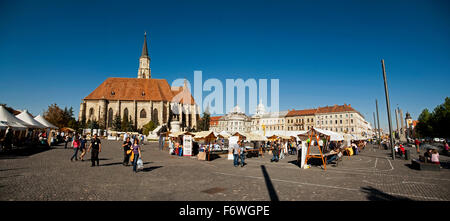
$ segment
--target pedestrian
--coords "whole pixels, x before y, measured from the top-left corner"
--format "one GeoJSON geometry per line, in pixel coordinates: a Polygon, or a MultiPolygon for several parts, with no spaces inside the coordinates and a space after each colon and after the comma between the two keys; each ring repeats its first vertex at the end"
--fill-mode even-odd
{"type": "Polygon", "coordinates": [[[415,140],[415,144],[417,153],[421,154],[420,153],[420,147],[419,149],[420,145],[420,141],[416,138],[415,140]]]}
{"type": "Polygon", "coordinates": [[[276,142],[273,146],[272,155],[273,153],[273,159],[272,157],[271,162],[275,162],[273,161],[278,162],[279,160],[279,144],[277,143],[276,142]]]}
{"type": "Polygon", "coordinates": [[[245,163],[245,148],[242,142],[240,141],[238,142],[239,146],[239,150],[241,162],[239,163],[241,163],[241,167],[244,167],[245,163]]]}
{"type": "Polygon", "coordinates": [[[431,162],[435,164],[439,164],[438,165],[440,164],[439,158],[439,154],[437,150],[435,148],[432,152],[431,157],[431,162]]]}
{"type": "Polygon", "coordinates": [[[447,142],[445,140],[444,143],[444,154],[448,156],[449,156],[449,146],[447,142]]]}
{"type": "Polygon", "coordinates": [[[134,155],[133,162],[133,170],[136,174],[137,172],[137,164],[138,160],[142,158],[141,149],[139,145],[139,143],[138,139],[134,139],[134,142],[132,146],[132,150],[134,155]]]}
{"type": "Polygon", "coordinates": [[[92,149],[91,156],[91,160],[92,164],[91,167],[93,167],[95,166],[95,162],[97,162],[97,166],[99,166],[99,154],[101,151],[101,143],[99,138],[97,138],[97,134],[94,134],[94,138],[91,141],[91,143],[89,147],[88,152],[92,149]]]}
{"type": "Polygon", "coordinates": [[[159,133],[159,142],[158,140],[159,144],[159,150],[162,150],[163,144],[163,140],[162,136],[163,138],[162,133],[159,133]]]}
{"type": "Polygon", "coordinates": [[[64,138],[65,145],[65,149],[67,149],[67,145],[69,141],[69,137],[67,134],[64,138]]]}
{"type": "Polygon", "coordinates": [[[123,165],[126,166],[128,166],[131,153],[131,148],[132,144],[129,137],[127,137],[122,146],[123,147],[124,155],[123,165]]]}
{"type": "Polygon", "coordinates": [[[140,140],[142,146],[143,144],[144,146],[144,135],[140,135],[140,138],[141,142],[140,140]]]}
{"type": "Polygon", "coordinates": [[[73,140],[73,144],[71,145],[73,145],[74,153],[71,158],[70,161],[71,159],[72,163],[74,158],[77,162],[78,160],[78,155],[77,157],[78,153],[80,144],[80,139],[79,141],[78,136],[75,135],[73,140]]]}
{"type": "Polygon", "coordinates": [[[234,146],[232,147],[233,151],[234,166],[237,167],[239,165],[239,161],[240,147],[240,141],[237,141],[237,143],[232,145],[234,146]]]}
{"type": "Polygon", "coordinates": [[[81,151],[80,160],[83,161],[84,161],[84,157],[86,153],[86,145],[87,141],[86,139],[86,135],[83,135],[80,140],[80,148],[79,150],[81,151]]]}

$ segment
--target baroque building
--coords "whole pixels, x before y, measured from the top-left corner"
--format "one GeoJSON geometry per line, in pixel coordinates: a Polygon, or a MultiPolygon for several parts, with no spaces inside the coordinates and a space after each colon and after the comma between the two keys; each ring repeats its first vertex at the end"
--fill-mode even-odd
{"type": "Polygon", "coordinates": [[[199,117],[198,108],[186,84],[181,87],[171,87],[165,79],[155,79],[151,78],[150,59],[147,48],[146,33],[144,37],[144,42],[141,55],[139,59],[139,66],[137,78],[108,78],[101,84],[96,89],[83,99],[80,105],[79,120],[84,122],[91,121],[99,121],[100,127],[108,129],[112,128],[114,119],[116,115],[123,119],[124,117],[131,120],[138,130],[151,121],[157,122],[160,125],[167,124],[171,115],[173,120],[178,120],[187,127],[195,128],[199,117]]]}

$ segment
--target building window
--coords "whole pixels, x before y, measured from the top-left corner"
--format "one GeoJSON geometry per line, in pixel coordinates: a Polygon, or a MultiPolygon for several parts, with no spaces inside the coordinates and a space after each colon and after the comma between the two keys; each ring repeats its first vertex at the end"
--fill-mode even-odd
{"type": "Polygon", "coordinates": [[[89,111],[89,119],[91,119],[91,121],[94,113],[94,108],[90,108],[89,111]]]}
{"type": "Polygon", "coordinates": [[[140,112],[140,118],[146,118],[146,113],[145,109],[142,109],[140,112]]]}
{"type": "Polygon", "coordinates": [[[123,117],[128,120],[128,110],[126,107],[124,110],[123,117]]]}
{"type": "Polygon", "coordinates": [[[351,119],[351,124],[353,124],[353,119],[351,119]]]}
{"type": "Polygon", "coordinates": [[[340,120],[340,124],[342,124],[342,120],[340,120]]]}
{"type": "Polygon", "coordinates": [[[112,108],[109,108],[108,113],[108,127],[112,127],[113,119],[113,112],[112,108]]]}

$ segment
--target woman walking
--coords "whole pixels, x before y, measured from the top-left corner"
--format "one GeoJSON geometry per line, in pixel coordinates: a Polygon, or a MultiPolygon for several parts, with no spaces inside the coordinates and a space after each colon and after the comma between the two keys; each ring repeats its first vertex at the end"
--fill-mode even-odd
{"type": "Polygon", "coordinates": [[[74,153],[70,160],[73,162],[74,157],[76,161],[78,160],[78,156],[77,156],[80,144],[80,140],[79,140],[77,135],[75,135],[73,139],[73,143],[72,143],[74,151],[74,153]]]}
{"type": "Polygon", "coordinates": [[[136,174],[137,172],[137,161],[142,158],[141,152],[141,148],[140,148],[138,139],[134,139],[133,145],[132,146],[132,150],[134,155],[133,162],[133,170],[136,174]]]}
{"type": "Polygon", "coordinates": [[[84,161],[84,158],[83,158],[86,153],[86,145],[87,141],[86,139],[86,135],[82,135],[84,136],[80,139],[80,146],[79,150],[81,151],[80,160],[83,161],[84,161]]]}

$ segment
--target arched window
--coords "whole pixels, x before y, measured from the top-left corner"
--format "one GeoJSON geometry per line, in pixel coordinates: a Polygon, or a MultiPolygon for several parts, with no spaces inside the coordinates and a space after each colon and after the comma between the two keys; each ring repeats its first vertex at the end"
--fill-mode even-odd
{"type": "Polygon", "coordinates": [[[167,114],[168,116],[167,111],[167,105],[170,105],[168,104],[163,104],[163,111],[162,109],[163,113],[163,117],[162,115],[163,119],[163,123],[167,123],[167,118],[168,120],[167,114]]]}
{"type": "Polygon", "coordinates": [[[158,111],[155,107],[153,111],[152,121],[154,121],[154,122],[159,124],[158,117],[158,111]]]}
{"type": "Polygon", "coordinates": [[[94,108],[91,107],[89,110],[89,119],[91,119],[92,121],[94,113],[94,108]]]}
{"type": "Polygon", "coordinates": [[[142,109],[140,112],[140,118],[146,118],[146,113],[145,109],[142,109]]]}
{"type": "Polygon", "coordinates": [[[107,121],[108,127],[112,127],[113,121],[113,112],[112,108],[109,108],[108,113],[108,117],[107,115],[108,123],[107,121]]]}
{"type": "Polygon", "coordinates": [[[128,119],[128,110],[129,109],[125,108],[123,114],[123,118],[128,119]]]}

